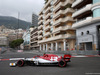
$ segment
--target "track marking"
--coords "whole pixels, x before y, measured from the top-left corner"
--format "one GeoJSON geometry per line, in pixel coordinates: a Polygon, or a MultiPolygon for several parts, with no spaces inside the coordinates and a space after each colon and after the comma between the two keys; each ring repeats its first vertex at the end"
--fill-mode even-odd
{"type": "Polygon", "coordinates": [[[100,55],[79,55],[77,56],[71,56],[74,57],[100,57],[100,55]]]}
{"type": "Polygon", "coordinates": [[[12,58],[8,59],[0,59],[0,61],[4,61],[11,60],[15,60],[26,59],[24,58],[12,58]]]}
{"type": "Polygon", "coordinates": [[[24,59],[26,58],[11,58],[8,60],[17,60],[24,59]]]}
{"type": "Polygon", "coordinates": [[[0,61],[5,61],[10,59],[0,59],[0,61]]]}

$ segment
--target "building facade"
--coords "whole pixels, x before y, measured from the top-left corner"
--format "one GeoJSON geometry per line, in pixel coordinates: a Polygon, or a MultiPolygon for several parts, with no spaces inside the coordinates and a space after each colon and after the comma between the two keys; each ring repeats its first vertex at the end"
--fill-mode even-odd
{"type": "Polygon", "coordinates": [[[75,1],[72,5],[73,9],[77,9],[76,10],[73,14],[72,17],[75,19],[77,19],[76,23],[74,23],[72,27],[76,29],[77,45],[77,49],[80,50],[95,50],[100,49],[100,40],[99,42],[100,38],[99,40],[100,36],[100,0],[75,0],[75,1]]]}
{"type": "Polygon", "coordinates": [[[30,49],[35,50],[39,50],[38,39],[38,28],[36,27],[31,27],[30,30],[30,49]]]}
{"type": "MultiPolygon", "coordinates": [[[[14,29],[10,29],[5,27],[4,25],[0,26],[0,37],[1,37],[1,40],[3,37],[5,39],[7,38],[7,40],[4,40],[5,41],[8,43],[6,45],[9,45],[10,42],[17,39],[22,39],[22,36],[23,36],[23,32],[25,32],[22,29],[15,29],[15,30],[14,29]]],[[[1,42],[2,45],[5,45],[1,42]]],[[[2,40],[3,41],[3,40],[2,40]]]]}
{"type": "Polygon", "coordinates": [[[32,16],[32,26],[38,26],[38,16],[37,15],[33,13],[32,16]]]}
{"type": "Polygon", "coordinates": [[[7,47],[8,45],[8,38],[5,36],[1,36],[0,34],[0,47],[7,47]]]}
{"type": "Polygon", "coordinates": [[[38,36],[39,34],[39,40],[38,42],[40,46],[40,50],[47,51],[51,51],[51,50],[55,51],[59,51],[74,50],[75,48],[75,31],[72,27],[72,25],[75,20],[73,20],[72,15],[72,14],[74,11],[71,7],[71,6],[74,1],[75,0],[47,0],[45,3],[44,7],[43,8],[39,14],[39,18],[37,19],[39,19],[38,26],[39,24],[38,30],[39,28],[38,36]]]}
{"type": "Polygon", "coordinates": [[[23,41],[24,50],[29,50],[30,48],[30,31],[29,26],[24,33],[23,36],[23,37],[24,43],[23,41]]]}

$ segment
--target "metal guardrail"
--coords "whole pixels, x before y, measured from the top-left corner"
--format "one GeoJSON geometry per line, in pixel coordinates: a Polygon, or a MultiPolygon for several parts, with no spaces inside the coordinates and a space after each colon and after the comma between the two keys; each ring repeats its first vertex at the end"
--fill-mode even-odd
{"type": "Polygon", "coordinates": [[[83,50],[81,51],[79,50],[75,50],[71,51],[39,51],[41,52],[45,53],[43,52],[47,53],[58,54],[65,54],[78,55],[98,55],[99,54],[99,50],[94,51],[92,50],[85,50],[87,51],[83,50]]]}

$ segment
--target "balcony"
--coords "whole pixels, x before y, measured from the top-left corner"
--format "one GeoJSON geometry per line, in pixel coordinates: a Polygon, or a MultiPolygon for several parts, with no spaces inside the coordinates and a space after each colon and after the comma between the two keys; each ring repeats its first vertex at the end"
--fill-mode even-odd
{"type": "Polygon", "coordinates": [[[42,17],[43,19],[43,15],[40,15],[38,19],[39,21],[42,17]]]}
{"type": "Polygon", "coordinates": [[[40,41],[37,43],[49,42],[49,41],[53,41],[61,39],[70,38],[75,37],[75,34],[60,34],[60,35],[46,39],[40,41]]]}
{"type": "Polygon", "coordinates": [[[52,0],[47,0],[49,1],[45,4],[44,9],[47,7],[48,7],[48,6],[52,0]]]}
{"type": "Polygon", "coordinates": [[[55,14],[53,18],[56,19],[57,18],[62,14],[63,15],[69,13],[73,13],[75,11],[73,9],[69,8],[65,9],[67,10],[61,10],[55,14]]]}
{"type": "Polygon", "coordinates": [[[72,7],[75,7],[76,6],[84,0],[76,0],[72,5],[72,7]]]}
{"type": "Polygon", "coordinates": [[[50,15],[51,17],[51,13],[49,13],[45,16],[45,21],[50,15]]]}
{"type": "Polygon", "coordinates": [[[40,39],[44,36],[41,35],[37,37],[39,38],[37,39],[40,39]]]}
{"type": "Polygon", "coordinates": [[[44,34],[44,37],[48,36],[52,33],[48,32],[44,34]]]}
{"type": "Polygon", "coordinates": [[[43,25],[40,25],[38,28],[39,30],[43,28],[43,25]]]}
{"type": "Polygon", "coordinates": [[[67,39],[68,38],[75,38],[76,35],[74,34],[68,34],[64,37],[67,39]]]}
{"type": "Polygon", "coordinates": [[[48,26],[43,29],[46,31],[50,29],[50,26],[48,26]]]}
{"type": "Polygon", "coordinates": [[[30,39],[35,39],[39,37],[37,36],[35,36],[30,39]]]}
{"type": "Polygon", "coordinates": [[[43,23],[46,25],[50,23],[48,22],[52,21],[49,19],[43,23]]]}
{"type": "Polygon", "coordinates": [[[55,26],[59,25],[61,23],[65,23],[69,21],[73,21],[72,22],[74,21],[72,17],[64,17],[66,18],[61,18],[55,21],[53,24],[55,26]]]}
{"type": "Polygon", "coordinates": [[[73,13],[72,17],[77,17],[77,16],[82,14],[83,13],[90,11],[91,11],[92,4],[89,4],[84,7],[80,9],[73,13]]]}
{"type": "Polygon", "coordinates": [[[54,33],[61,31],[65,31],[73,28],[72,27],[72,26],[67,25],[65,26],[61,26],[53,30],[53,34],[54,33]]]}
{"type": "Polygon", "coordinates": [[[55,3],[59,0],[54,0],[54,4],[57,4],[55,3]]]}
{"type": "Polygon", "coordinates": [[[37,43],[38,41],[39,40],[35,41],[37,40],[29,42],[32,43],[37,43]]]}
{"type": "Polygon", "coordinates": [[[43,21],[44,20],[40,20],[38,23],[39,26],[43,21]]]}
{"type": "Polygon", "coordinates": [[[38,32],[37,30],[36,33],[35,31],[32,35],[31,33],[32,36],[39,33],[38,32]]]}
{"type": "Polygon", "coordinates": [[[70,0],[65,0],[65,2],[60,2],[54,9],[54,11],[56,11],[62,7],[66,6],[68,4],[72,4],[74,2],[70,0]]]}
{"type": "Polygon", "coordinates": [[[40,34],[44,31],[41,30],[37,32],[39,33],[37,34],[40,34]]]}
{"type": "Polygon", "coordinates": [[[92,17],[88,17],[84,19],[83,19],[79,21],[78,21],[72,25],[72,28],[76,28],[81,27],[90,23],[91,23],[92,19],[92,17]]]}
{"type": "Polygon", "coordinates": [[[44,12],[45,13],[47,13],[51,8],[52,7],[48,7],[44,12]]]}
{"type": "Polygon", "coordinates": [[[37,44],[35,45],[30,45],[31,48],[38,47],[40,46],[37,44]]]}

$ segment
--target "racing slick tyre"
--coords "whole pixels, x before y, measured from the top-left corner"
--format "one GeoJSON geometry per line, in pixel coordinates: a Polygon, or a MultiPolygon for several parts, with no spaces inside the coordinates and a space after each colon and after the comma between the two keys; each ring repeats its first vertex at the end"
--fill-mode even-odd
{"type": "Polygon", "coordinates": [[[18,60],[17,62],[17,66],[21,67],[24,66],[25,63],[24,60],[18,60]]]}
{"type": "Polygon", "coordinates": [[[62,59],[62,60],[59,61],[58,64],[59,67],[65,67],[66,65],[66,61],[62,59]]]}

